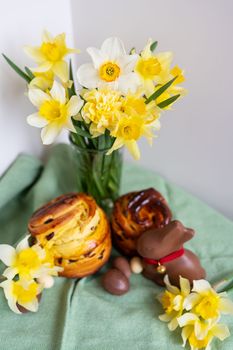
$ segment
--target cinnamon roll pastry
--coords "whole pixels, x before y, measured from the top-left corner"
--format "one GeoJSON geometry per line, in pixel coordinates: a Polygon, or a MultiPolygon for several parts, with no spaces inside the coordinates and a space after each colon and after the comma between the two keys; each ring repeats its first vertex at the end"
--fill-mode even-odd
{"type": "Polygon", "coordinates": [[[109,257],[111,252],[111,239],[109,223],[103,210],[98,206],[93,198],[83,193],[71,193],[60,196],[54,199],[37,210],[32,216],[29,222],[28,227],[30,233],[39,242],[41,246],[47,249],[55,259],[55,264],[64,268],[60,275],[71,278],[80,278],[94,273],[98,270],[105,264],[109,257]]]}
{"type": "Polygon", "coordinates": [[[159,192],[152,188],[151,188],[137,192],[130,192],[118,198],[115,202],[111,220],[113,241],[115,245],[124,255],[131,256],[138,255],[136,248],[136,241],[141,234],[150,228],[160,228],[168,224],[171,220],[172,214],[165,199],[159,192]]]}

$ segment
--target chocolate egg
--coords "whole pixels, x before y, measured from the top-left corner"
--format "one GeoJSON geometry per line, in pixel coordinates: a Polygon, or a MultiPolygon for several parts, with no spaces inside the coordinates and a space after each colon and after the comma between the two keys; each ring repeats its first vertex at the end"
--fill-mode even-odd
{"type": "Polygon", "coordinates": [[[119,270],[115,268],[111,269],[105,273],[102,279],[102,284],[105,290],[114,295],[122,295],[128,292],[129,288],[129,282],[126,276],[119,270]]]}
{"type": "Polygon", "coordinates": [[[129,279],[131,275],[131,271],[129,263],[127,259],[123,257],[119,256],[113,260],[112,266],[117,269],[119,270],[129,279]]]}

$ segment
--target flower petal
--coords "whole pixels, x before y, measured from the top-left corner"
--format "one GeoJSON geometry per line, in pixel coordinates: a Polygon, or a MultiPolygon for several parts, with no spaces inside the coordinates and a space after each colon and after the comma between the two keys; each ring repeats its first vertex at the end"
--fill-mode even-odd
{"type": "Polygon", "coordinates": [[[132,54],[134,55],[126,55],[118,59],[118,62],[122,71],[123,74],[127,74],[133,71],[136,63],[137,61],[139,56],[136,54],[132,54]]]}
{"type": "Polygon", "coordinates": [[[136,73],[132,73],[134,72],[123,75],[120,76],[117,81],[117,89],[125,94],[130,91],[130,92],[135,93],[136,91],[139,87],[141,83],[140,82],[139,78],[136,73]]]}
{"type": "Polygon", "coordinates": [[[171,320],[168,324],[168,328],[170,331],[174,331],[179,325],[177,319],[178,318],[175,318],[171,320]]]}
{"type": "Polygon", "coordinates": [[[26,235],[26,237],[25,237],[17,244],[16,248],[16,252],[20,252],[20,251],[28,248],[29,246],[28,240],[30,236],[31,235],[26,235]]]}
{"type": "Polygon", "coordinates": [[[52,88],[50,91],[50,93],[53,98],[53,99],[59,101],[63,106],[66,102],[66,93],[64,87],[56,81],[54,81],[52,88]]]}
{"type": "Polygon", "coordinates": [[[181,275],[180,277],[180,287],[182,295],[185,296],[189,294],[190,292],[190,283],[188,279],[184,278],[181,275]]]}
{"type": "Polygon", "coordinates": [[[186,313],[181,316],[177,318],[178,323],[180,327],[183,327],[187,325],[191,325],[195,323],[195,321],[199,320],[197,315],[196,315],[192,313],[186,313]]]}
{"type": "Polygon", "coordinates": [[[184,301],[183,305],[186,310],[191,310],[202,298],[202,296],[196,293],[192,293],[186,297],[184,301]]]}
{"type": "Polygon", "coordinates": [[[0,285],[3,288],[5,296],[8,302],[8,305],[12,311],[18,314],[22,314],[21,313],[17,307],[16,304],[16,299],[17,298],[13,297],[12,291],[13,283],[15,283],[11,280],[7,280],[3,282],[0,285]]]}
{"type": "Polygon", "coordinates": [[[227,326],[223,324],[217,324],[213,326],[211,330],[213,335],[220,339],[222,341],[226,338],[230,336],[230,334],[229,330],[227,326]]]}
{"type": "Polygon", "coordinates": [[[4,270],[3,275],[4,276],[8,279],[11,280],[15,277],[18,272],[18,270],[17,269],[12,267],[8,267],[8,268],[4,270]]]}
{"type": "Polygon", "coordinates": [[[183,299],[182,295],[177,295],[173,300],[174,307],[173,305],[174,310],[178,311],[182,309],[182,305],[183,299]]]}
{"type": "Polygon", "coordinates": [[[220,298],[220,311],[224,314],[233,314],[233,302],[231,300],[224,298],[220,298]]]}
{"type": "Polygon", "coordinates": [[[21,303],[20,305],[24,307],[26,309],[32,312],[37,312],[38,310],[39,304],[37,299],[36,299],[32,301],[27,303],[21,303]]]}
{"type": "Polygon", "coordinates": [[[15,248],[12,247],[12,246],[5,244],[1,244],[0,247],[0,260],[7,266],[11,266],[16,256],[16,253],[15,248]]]}
{"type": "Polygon", "coordinates": [[[194,280],[193,283],[193,287],[192,291],[202,294],[206,294],[206,292],[207,292],[212,289],[212,288],[209,282],[203,279],[199,280],[194,280]]]}
{"type": "Polygon", "coordinates": [[[41,128],[47,125],[48,123],[48,121],[40,116],[38,113],[36,113],[29,115],[27,118],[27,123],[32,126],[36,127],[41,128]]]}
{"type": "Polygon", "coordinates": [[[40,48],[38,47],[33,47],[27,46],[25,47],[24,48],[24,52],[29,56],[34,59],[37,63],[43,62],[45,61],[45,57],[40,50],[40,48]]]}
{"type": "Polygon", "coordinates": [[[38,67],[34,68],[30,68],[31,71],[34,72],[43,73],[41,72],[46,72],[51,69],[51,67],[54,65],[50,62],[46,61],[47,62],[42,62],[38,67]]]}
{"type": "Polygon", "coordinates": [[[34,88],[30,88],[28,92],[28,96],[30,100],[33,105],[39,108],[41,105],[43,103],[48,100],[51,100],[51,97],[47,94],[41,90],[39,89],[34,88]]]}
{"type": "Polygon", "coordinates": [[[101,81],[98,75],[97,71],[92,64],[86,63],[88,64],[85,64],[81,65],[77,71],[77,78],[80,85],[89,89],[93,89],[99,86],[101,82],[101,81]]]}
{"type": "Polygon", "coordinates": [[[126,140],[125,145],[131,154],[134,158],[135,160],[139,160],[140,158],[140,151],[136,141],[134,140],[129,140],[131,141],[127,141],[126,140]]]}
{"type": "Polygon", "coordinates": [[[120,138],[116,138],[116,140],[114,142],[112,147],[111,148],[106,154],[109,155],[114,151],[122,147],[124,144],[123,140],[120,138]]]}
{"type": "Polygon", "coordinates": [[[106,60],[115,61],[122,56],[123,56],[126,54],[125,49],[123,43],[119,38],[115,37],[110,37],[104,41],[101,47],[101,51],[104,56],[106,56],[106,60]]]}
{"type": "Polygon", "coordinates": [[[51,34],[52,33],[50,33],[46,30],[44,30],[42,34],[42,41],[45,42],[49,42],[53,41],[54,38],[53,37],[51,34]]]}
{"type": "Polygon", "coordinates": [[[72,132],[76,132],[75,128],[72,122],[71,118],[68,118],[68,119],[65,125],[63,126],[66,128],[70,131],[72,132]]]}
{"type": "Polygon", "coordinates": [[[173,317],[172,316],[165,313],[166,314],[159,315],[158,317],[161,321],[166,322],[172,321],[171,320],[173,317]]]}
{"type": "Polygon", "coordinates": [[[203,340],[207,335],[209,331],[209,329],[208,324],[204,323],[205,322],[196,321],[194,325],[194,331],[195,335],[198,340],[203,340]]]}
{"type": "Polygon", "coordinates": [[[58,136],[61,131],[61,126],[55,123],[50,123],[41,130],[41,137],[43,144],[48,145],[54,142],[55,138],[58,136]]]}
{"type": "Polygon", "coordinates": [[[8,305],[10,309],[14,312],[18,314],[22,314],[21,313],[16,304],[16,299],[14,298],[9,297],[8,300],[8,305]]]}
{"type": "Polygon", "coordinates": [[[164,282],[168,291],[175,295],[180,294],[180,290],[175,286],[171,285],[171,283],[170,283],[168,275],[165,275],[164,280],[164,282]]]}
{"type": "Polygon", "coordinates": [[[63,61],[59,61],[53,65],[52,70],[56,76],[57,75],[60,78],[62,82],[67,82],[69,79],[69,70],[67,62],[63,61]]]}
{"type": "Polygon", "coordinates": [[[68,103],[67,104],[67,110],[68,116],[75,116],[80,110],[83,105],[84,101],[77,96],[72,96],[68,103]]]}
{"type": "Polygon", "coordinates": [[[183,342],[183,346],[182,344],[183,348],[186,344],[187,339],[188,339],[191,334],[193,330],[193,328],[189,326],[185,326],[182,330],[181,334],[183,342]]]}
{"type": "Polygon", "coordinates": [[[88,53],[91,57],[95,68],[98,69],[101,64],[106,60],[102,54],[101,51],[96,48],[92,47],[89,47],[87,50],[88,53]]]}

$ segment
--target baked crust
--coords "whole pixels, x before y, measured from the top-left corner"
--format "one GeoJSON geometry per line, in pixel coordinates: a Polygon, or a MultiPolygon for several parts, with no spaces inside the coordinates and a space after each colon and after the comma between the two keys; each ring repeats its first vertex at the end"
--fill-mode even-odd
{"type": "Polygon", "coordinates": [[[36,237],[37,241],[44,247],[54,256],[56,265],[63,267],[64,271],[59,274],[62,276],[76,278],[83,277],[92,274],[101,268],[108,259],[111,252],[111,239],[109,223],[105,214],[102,209],[98,206],[93,198],[83,193],[71,193],[57,197],[40,208],[32,215],[28,225],[28,229],[32,236],[36,237]]]}
{"type": "Polygon", "coordinates": [[[136,242],[138,237],[144,232],[150,228],[159,228],[168,224],[171,220],[172,214],[165,199],[159,192],[152,188],[140,191],[128,193],[120,197],[115,201],[111,221],[113,241],[117,248],[126,256],[133,256],[138,255],[136,248],[136,242]]]}

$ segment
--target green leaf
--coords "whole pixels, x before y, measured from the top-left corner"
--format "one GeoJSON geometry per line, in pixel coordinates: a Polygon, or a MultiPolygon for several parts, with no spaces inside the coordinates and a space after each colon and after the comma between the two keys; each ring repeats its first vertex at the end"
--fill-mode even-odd
{"type": "Polygon", "coordinates": [[[12,61],[4,54],[2,54],[2,55],[7,62],[15,72],[25,80],[28,82],[26,83],[30,83],[31,79],[26,73],[25,73],[12,61]]]}
{"type": "Polygon", "coordinates": [[[176,80],[177,76],[175,77],[168,82],[162,86],[157,90],[147,99],[146,104],[148,104],[149,103],[157,98],[169,88],[175,80],[176,80]]]}
{"type": "Polygon", "coordinates": [[[80,124],[79,121],[78,121],[73,118],[72,117],[72,121],[76,131],[78,135],[89,138],[92,138],[89,132],[81,128],[79,125],[80,124]]]}
{"type": "Polygon", "coordinates": [[[27,74],[31,79],[31,80],[34,79],[35,76],[34,75],[31,70],[27,67],[25,65],[25,71],[27,74]]]}
{"type": "Polygon", "coordinates": [[[73,75],[72,62],[70,58],[69,63],[69,79],[73,81],[73,75]]]}
{"type": "Polygon", "coordinates": [[[72,88],[68,88],[68,93],[70,99],[73,95],[76,95],[75,89],[73,75],[72,62],[70,59],[69,64],[69,78],[73,83],[71,87],[72,88]]]}
{"type": "Polygon", "coordinates": [[[158,44],[158,41],[156,41],[152,43],[150,47],[150,50],[153,52],[156,48],[158,44]]]}
{"type": "Polygon", "coordinates": [[[158,104],[158,107],[162,109],[163,108],[164,108],[176,101],[180,96],[180,94],[176,95],[175,95],[163,101],[158,104]]]}

